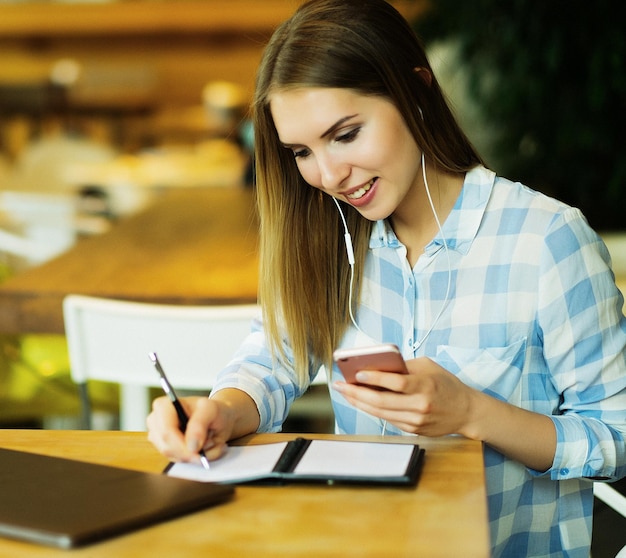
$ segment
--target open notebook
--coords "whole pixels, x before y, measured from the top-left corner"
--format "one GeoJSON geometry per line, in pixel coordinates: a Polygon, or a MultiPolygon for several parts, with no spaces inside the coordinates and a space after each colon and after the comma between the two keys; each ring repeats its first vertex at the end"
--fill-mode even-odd
{"type": "Polygon", "coordinates": [[[377,485],[416,485],[421,468],[425,451],[416,444],[381,442],[326,440],[298,438],[292,441],[242,446],[230,446],[223,457],[212,462],[209,471],[196,464],[184,463],[170,464],[166,470],[168,475],[197,481],[222,483],[277,482],[339,483],[377,485]]]}
{"type": "Polygon", "coordinates": [[[234,493],[234,487],[200,483],[170,477],[155,473],[148,473],[4,449],[0,449],[0,536],[14,538],[64,548],[79,546],[224,502],[234,493]]]}

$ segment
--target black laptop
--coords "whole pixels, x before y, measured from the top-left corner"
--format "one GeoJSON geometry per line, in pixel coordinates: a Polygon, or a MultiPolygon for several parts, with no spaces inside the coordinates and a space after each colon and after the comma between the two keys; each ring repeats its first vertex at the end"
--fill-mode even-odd
{"type": "Polygon", "coordinates": [[[228,500],[235,493],[232,486],[202,483],[174,478],[162,474],[142,472],[4,449],[0,449],[0,536],[29,541],[36,543],[64,548],[80,546],[202,509],[228,500]]]}

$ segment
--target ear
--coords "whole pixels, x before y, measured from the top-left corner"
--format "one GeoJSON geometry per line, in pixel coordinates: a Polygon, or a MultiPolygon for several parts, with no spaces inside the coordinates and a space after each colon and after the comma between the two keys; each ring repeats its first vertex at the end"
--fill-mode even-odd
{"type": "Polygon", "coordinates": [[[416,67],[412,70],[419,75],[427,86],[430,87],[432,82],[432,75],[431,71],[426,68],[422,67],[416,67]]]}

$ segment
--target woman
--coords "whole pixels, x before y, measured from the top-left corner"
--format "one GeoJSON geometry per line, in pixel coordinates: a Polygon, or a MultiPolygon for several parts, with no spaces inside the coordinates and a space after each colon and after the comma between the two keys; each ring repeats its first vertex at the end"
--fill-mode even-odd
{"type": "Polygon", "coordinates": [[[196,460],[200,447],[217,459],[228,440],[255,431],[279,431],[292,402],[304,392],[322,364],[332,372],[332,396],[338,432],[437,435],[459,434],[484,441],[493,556],[589,556],[593,489],[586,478],[616,479],[626,475],[626,360],[626,324],[622,312],[623,299],[613,282],[608,251],[577,210],[498,176],[486,168],[452,116],[420,44],[406,21],[384,0],[314,0],[303,5],[272,37],[259,68],[254,105],[258,194],[261,219],[260,297],[264,316],[227,369],[223,371],[210,397],[184,400],[191,419],[184,437],[177,429],[177,418],[167,399],[157,400],[148,421],[151,442],[171,460],[196,460]],[[347,384],[332,363],[333,349],[384,342],[400,346],[410,374],[360,371],[357,384],[347,384]],[[353,237],[347,258],[344,236],[346,229],[353,237]]]}

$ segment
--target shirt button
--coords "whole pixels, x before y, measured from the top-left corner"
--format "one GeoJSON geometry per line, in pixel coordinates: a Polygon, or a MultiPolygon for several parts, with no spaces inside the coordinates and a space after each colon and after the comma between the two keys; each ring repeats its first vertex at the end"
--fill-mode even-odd
{"type": "Polygon", "coordinates": [[[564,468],[560,470],[561,475],[565,476],[569,474],[569,470],[568,468],[564,468]]]}

